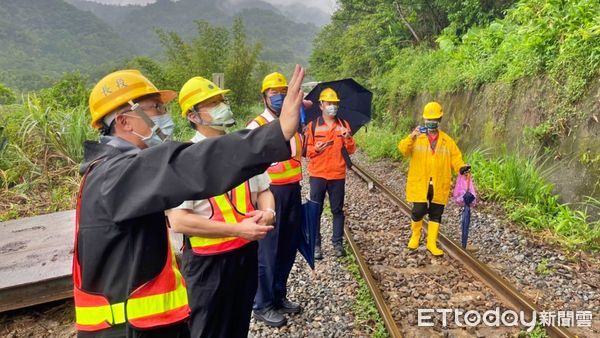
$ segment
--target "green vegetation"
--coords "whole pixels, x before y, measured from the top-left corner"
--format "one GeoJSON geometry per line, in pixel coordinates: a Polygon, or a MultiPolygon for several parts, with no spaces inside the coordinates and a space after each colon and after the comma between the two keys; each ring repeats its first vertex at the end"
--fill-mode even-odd
{"type": "Polygon", "coordinates": [[[97,138],[96,134],[89,126],[89,114],[84,107],[64,109],[51,108],[43,105],[38,95],[32,94],[26,97],[26,102],[21,105],[0,106],[0,124],[4,127],[2,136],[6,142],[4,147],[0,147],[0,187],[2,197],[0,201],[0,220],[30,215],[35,215],[67,209],[74,206],[74,194],[79,183],[78,166],[82,158],[82,145],[84,140],[97,138]]]}
{"type": "MultiPolygon", "coordinates": [[[[195,35],[194,21],[205,21],[214,26],[233,27],[237,18],[242,17],[252,42],[264,45],[261,58],[268,61],[280,63],[306,62],[312,50],[312,40],[318,29],[311,21],[311,17],[303,18],[300,24],[298,12],[289,16],[283,15],[286,8],[283,4],[274,6],[265,2],[252,0],[236,1],[193,0],[159,1],[143,6],[114,6],[75,0],[70,0],[73,5],[84,10],[92,12],[115,29],[118,35],[139,55],[154,57],[162,51],[160,40],[154,33],[156,28],[176,33],[187,41],[195,35]]],[[[310,9],[304,7],[304,13],[311,13],[310,9]]]]}
{"type": "MultiPolygon", "coordinates": [[[[164,61],[162,38],[155,33],[157,29],[178,34],[184,42],[189,42],[197,33],[195,21],[205,21],[213,25],[235,30],[238,18],[242,17],[251,44],[261,44],[259,59],[281,64],[306,63],[312,49],[312,41],[319,28],[312,23],[296,23],[297,15],[286,17],[282,12],[287,6],[272,6],[262,1],[246,0],[242,3],[220,2],[209,0],[160,1],[144,6],[113,6],[78,0],[49,0],[40,2],[35,0],[4,0],[0,9],[0,81],[13,89],[28,91],[48,87],[66,72],[79,71],[93,82],[112,70],[125,67],[132,57],[141,56],[164,61]]],[[[315,17],[323,15],[320,11],[301,6],[300,11],[307,14],[316,11],[315,17]]]]}
{"type": "Polygon", "coordinates": [[[61,0],[3,0],[0,10],[0,81],[10,87],[25,90],[34,90],[47,87],[65,71],[72,71],[80,67],[85,69],[86,73],[96,75],[105,71],[108,66],[103,64],[119,62],[132,55],[126,44],[115,33],[113,29],[91,13],[81,11],[61,0]]]}
{"type": "Polygon", "coordinates": [[[549,172],[557,168],[541,163],[540,158],[523,158],[518,155],[506,153],[501,156],[491,158],[481,151],[477,150],[466,156],[467,161],[477,169],[477,173],[474,178],[478,188],[485,198],[502,203],[511,220],[524,224],[527,228],[538,231],[543,230],[550,230],[559,242],[572,249],[577,248],[594,251],[600,251],[600,221],[597,216],[600,211],[600,201],[589,197],[585,203],[578,210],[574,210],[567,205],[559,203],[557,195],[552,194],[552,185],[548,183],[545,178],[549,172]],[[540,167],[549,167],[544,171],[540,171],[540,167]]]}
{"type": "MultiPolygon", "coordinates": [[[[492,156],[484,151],[477,150],[465,155],[465,160],[477,169],[474,178],[481,198],[498,202],[503,205],[510,219],[521,224],[534,231],[549,230],[555,240],[569,249],[580,249],[598,252],[600,248],[600,200],[589,197],[575,209],[558,201],[558,196],[552,193],[553,186],[547,182],[547,178],[557,167],[544,162],[542,156],[525,158],[513,153],[505,153],[500,156],[492,156]]],[[[410,120],[406,120],[404,127],[388,127],[375,124],[368,127],[368,131],[362,130],[355,136],[359,147],[364,150],[371,159],[390,158],[397,160],[404,160],[397,149],[397,142],[408,134],[411,125],[410,120]]]]}
{"type": "MultiPolygon", "coordinates": [[[[467,1],[339,0],[339,9],[317,37],[310,65],[310,72],[320,80],[348,77],[358,79],[374,91],[374,120],[367,130],[355,135],[359,144],[371,157],[400,158],[395,145],[410,129],[409,114],[399,113],[417,94],[424,98],[466,89],[475,90],[485,84],[505,88],[498,95],[510,89],[510,85],[520,79],[540,77],[553,94],[535,107],[543,112],[534,125],[523,128],[524,139],[547,154],[556,150],[556,146],[580,124],[597,119],[591,112],[585,114],[577,110],[577,102],[590,90],[590,83],[600,77],[600,2],[592,0],[567,0],[467,1]]],[[[597,199],[589,198],[575,209],[560,203],[546,179],[549,163],[542,163],[541,156],[525,159],[508,152],[493,158],[478,150],[466,157],[477,171],[475,177],[483,197],[503,204],[511,219],[533,230],[550,230],[557,240],[570,248],[580,248],[596,251],[600,250],[599,204],[597,199]]],[[[577,156],[591,171],[599,164],[596,148],[577,156]]],[[[483,139],[487,140],[505,125],[491,122],[484,125],[483,139]]],[[[458,140],[461,120],[450,120],[447,130],[458,140]]],[[[505,121],[509,112],[500,117],[500,122],[505,121]]]]}
{"type": "MultiPolygon", "coordinates": [[[[260,83],[265,74],[266,69],[262,67],[258,57],[261,49],[261,45],[249,43],[243,23],[239,18],[230,31],[223,27],[214,27],[205,22],[197,22],[196,26],[198,34],[191,42],[185,42],[177,33],[158,31],[162,43],[165,50],[166,60],[162,62],[144,57],[138,57],[132,61],[132,67],[140,69],[145,74],[159,87],[177,90],[192,76],[203,76],[212,80],[212,73],[219,72],[224,72],[225,78],[225,87],[232,90],[228,96],[231,101],[234,111],[241,111],[258,102],[260,83]]],[[[273,67],[268,69],[273,72],[273,67]]]]}
{"type": "Polygon", "coordinates": [[[15,103],[16,99],[14,92],[11,89],[0,83],[0,105],[6,105],[15,103]]]}
{"type": "Polygon", "coordinates": [[[377,112],[392,111],[416,94],[450,92],[465,88],[476,88],[483,84],[497,81],[512,82],[523,77],[542,76],[554,83],[559,96],[544,119],[553,123],[538,130],[538,137],[564,135],[580,116],[573,105],[586,91],[590,82],[600,75],[600,25],[597,14],[600,10],[600,2],[593,0],[529,0],[492,2],[486,8],[479,0],[455,1],[413,1],[375,0],[365,2],[342,0],[331,22],[319,34],[311,60],[311,72],[320,79],[355,77],[367,83],[376,93],[375,107],[377,112]],[[415,31],[418,41],[408,27],[415,31]],[[430,48],[434,41],[438,48],[430,48]]]}
{"type": "MultiPolygon", "coordinates": [[[[359,289],[356,295],[356,302],[354,306],[355,322],[358,327],[365,328],[372,330],[370,333],[372,338],[385,338],[389,336],[382,319],[377,309],[374,301],[366,283],[360,273],[359,267],[355,257],[351,254],[348,254],[343,260],[347,270],[350,272],[359,285],[359,289]]],[[[348,246],[345,250],[349,251],[348,246]]]]}
{"type": "Polygon", "coordinates": [[[533,330],[529,333],[524,331],[520,332],[518,335],[519,338],[547,338],[548,334],[544,326],[542,326],[540,322],[538,322],[533,330]]]}
{"type": "MultiPolygon", "coordinates": [[[[73,208],[76,191],[79,181],[78,167],[83,155],[83,141],[87,139],[97,139],[100,135],[88,125],[90,116],[87,106],[90,87],[88,77],[78,72],[65,74],[51,86],[22,96],[24,102],[15,103],[15,96],[9,88],[0,86],[0,97],[4,103],[0,105],[0,183],[0,220],[73,208]]],[[[210,78],[212,73],[221,69],[225,71],[226,86],[232,90],[230,97],[237,121],[236,129],[243,127],[249,119],[262,109],[259,105],[259,81],[265,73],[274,69],[258,59],[260,45],[249,43],[242,21],[238,19],[231,30],[221,27],[213,27],[206,23],[198,23],[198,35],[189,43],[184,42],[177,34],[160,32],[166,55],[166,61],[158,61],[148,58],[136,58],[131,65],[142,70],[158,87],[178,90],[191,76],[200,75],[210,78]]],[[[180,115],[180,109],[176,100],[168,106],[176,125],[173,138],[180,140],[189,140],[193,133],[188,124],[180,115]]]]}
{"type": "Polygon", "coordinates": [[[415,122],[411,118],[405,117],[400,117],[395,125],[391,123],[381,123],[375,122],[360,130],[354,137],[360,148],[366,152],[370,159],[389,158],[400,161],[404,159],[398,150],[397,145],[400,140],[405,137],[414,126],[415,122]]]}
{"type": "Polygon", "coordinates": [[[536,272],[541,275],[544,276],[546,276],[552,273],[553,271],[553,269],[548,267],[549,263],[549,261],[547,258],[543,258],[538,264],[536,268],[536,272]]]}

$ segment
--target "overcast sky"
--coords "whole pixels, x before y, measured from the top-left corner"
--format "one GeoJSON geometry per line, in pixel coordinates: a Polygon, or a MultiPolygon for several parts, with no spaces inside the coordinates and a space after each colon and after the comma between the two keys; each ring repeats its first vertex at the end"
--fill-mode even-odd
{"type": "MultiPolygon", "coordinates": [[[[274,5],[282,4],[286,4],[299,3],[312,7],[316,7],[330,14],[333,13],[334,8],[335,4],[335,0],[262,0],[270,3],[274,5]]],[[[87,0],[92,1],[105,3],[110,4],[145,4],[155,2],[155,0],[87,0]]]]}

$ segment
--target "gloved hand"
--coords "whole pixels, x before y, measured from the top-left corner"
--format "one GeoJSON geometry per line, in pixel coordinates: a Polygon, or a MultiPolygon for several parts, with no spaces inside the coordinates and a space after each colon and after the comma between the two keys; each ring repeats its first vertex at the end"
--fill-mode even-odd
{"type": "Polygon", "coordinates": [[[459,173],[462,175],[464,175],[470,172],[471,168],[472,167],[468,164],[465,165],[459,169],[459,173]]]}

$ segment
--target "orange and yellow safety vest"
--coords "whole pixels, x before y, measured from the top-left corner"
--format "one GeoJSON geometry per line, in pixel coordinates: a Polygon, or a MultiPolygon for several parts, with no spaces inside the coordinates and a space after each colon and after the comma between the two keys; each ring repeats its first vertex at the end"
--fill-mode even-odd
{"type": "MultiPolygon", "coordinates": [[[[211,220],[233,224],[241,222],[245,217],[245,213],[255,210],[251,200],[251,195],[249,181],[246,182],[233,189],[230,193],[226,193],[209,199],[212,210],[211,220]]],[[[192,249],[195,254],[204,255],[212,255],[231,251],[246,245],[250,241],[237,237],[209,238],[194,236],[188,237],[192,249]]]]}
{"type": "Polygon", "coordinates": [[[111,304],[105,295],[87,292],[82,287],[82,282],[81,268],[79,260],[77,240],[79,229],[81,196],[87,173],[85,174],[81,182],[76,212],[76,229],[72,275],[74,286],[74,296],[76,320],[76,330],[81,331],[100,331],[119,324],[129,323],[132,327],[140,329],[148,329],[166,326],[183,321],[189,316],[190,310],[188,303],[187,294],[183,278],[178,268],[169,240],[167,227],[165,227],[167,246],[166,259],[163,269],[156,277],[140,286],[130,294],[126,300],[111,304]]]}
{"type": "MultiPolygon", "coordinates": [[[[302,180],[301,154],[302,144],[302,139],[300,133],[295,133],[294,138],[296,149],[296,155],[288,160],[275,163],[268,168],[267,172],[271,180],[271,185],[281,185],[295,183],[302,180]]],[[[260,115],[253,120],[260,126],[261,126],[269,123],[265,117],[260,115]]]]}

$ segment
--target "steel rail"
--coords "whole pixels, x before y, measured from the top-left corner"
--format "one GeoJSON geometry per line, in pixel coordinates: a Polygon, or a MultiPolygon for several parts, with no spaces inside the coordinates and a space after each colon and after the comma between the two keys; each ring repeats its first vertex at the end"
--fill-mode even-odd
{"type": "Polygon", "coordinates": [[[365,260],[361,253],[359,248],[353,238],[351,231],[347,225],[345,227],[345,236],[353,254],[356,258],[360,273],[364,279],[371,294],[375,302],[375,304],[381,316],[385,326],[391,338],[398,338],[402,337],[400,330],[396,323],[386,302],[385,301],[376,281],[373,277],[365,260]]]}
{"type": "MultiPolygon", "coordinates": [[[[446,251],[448,255],[460,263],[478,279],[490,287],[496,294],[501,299],[518,311],[523,311],[530,320],[534,312],[538,314],[541,312],[538,306],[530,299],[519,291],[507,281],[452,240],[440,232],[438,236],[438,241],[442,249],[446,251]]],[[[407,203],[394,192],[374,177],[364,169],[354,163],[352,168],[355,173],[369,184],[369,186],[373,185],[383,192],[396,204],[400,207],[401,211],[410,216],[411,210],[407,203]]],[[[545,329],[551,337],[572,338],[577,337],[565,328],[558,326],[547,326],[545,329]]],[[[427,227],[423,227],[425,232],[427,227]]]]}

